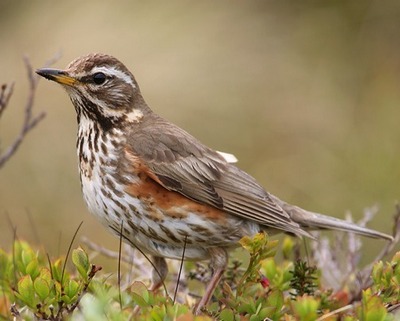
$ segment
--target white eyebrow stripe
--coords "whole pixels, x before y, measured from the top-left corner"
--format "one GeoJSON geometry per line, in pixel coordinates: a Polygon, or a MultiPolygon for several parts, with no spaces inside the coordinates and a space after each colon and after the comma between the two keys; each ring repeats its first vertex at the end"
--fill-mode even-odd
{"type": "MultiPolygon", "coordinates": [[[[93,67],[89,74],[95,74],[93,73],[99,72],[103,72],[104,74],[114,76],[121,79],[126,82],[126,83],[131,85],[135,88],[136,88],[135,84],[134,84],[132,79],[129,75],[125,73],[120,70],[113,67],[107,67],[102,66],[102,67],[93,67]]],[[[74,74],[74,77],[78,79],[82,77],[84,77],[88,75],[88,73],[84,72],[74,74]]]]}
{"type": "Polygon", "coordinates": [[[97,72],[102,72],[107,75],[111,75],[121,79],[125,81],[126,83],[131,85],[135,87],[135,86],[132,79],[129,75],[125,73],[120,70],[113,67],[107,67],[101,66],[103,67],[94,67],[91,71],[92,75],[93,74],[97,72]]]}

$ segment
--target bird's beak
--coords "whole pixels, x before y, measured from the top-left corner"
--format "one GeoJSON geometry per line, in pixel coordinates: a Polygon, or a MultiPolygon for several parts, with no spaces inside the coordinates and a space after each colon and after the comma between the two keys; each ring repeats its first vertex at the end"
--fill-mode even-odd
{"type": "Polygon", "coordinates": [[[65,71],[56,69],[48,68],[42,68],[44,69],[40,69],[36,70],[36,73],[45,78],[49,80],[51,80],[63,85],[73,86],[77,83],[77,79],[74,78],[68,75],[69,74],[65,71]]]}

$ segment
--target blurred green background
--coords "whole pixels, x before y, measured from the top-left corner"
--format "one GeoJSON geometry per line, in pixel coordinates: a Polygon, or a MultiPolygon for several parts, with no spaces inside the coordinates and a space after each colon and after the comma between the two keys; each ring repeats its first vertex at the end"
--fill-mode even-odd
{"type": "MultiPolygon", "coordinates": [[[[355,218],[360,218],[364,207],[378,204],[381,210],[370,226],[389,233],[394,205],[399,198],[400,166],[400,2],[396,0],[366,1],[122,1],[23,1],[1,0],[0,5],[0,83],[16,81],[14,96],[0,123],[1,148],[5,149],[17,134],[22,121],[28,86],[22,55],[28,54],[33,65],[38,68],[58,51],[62,50],[62,57],[54,67],[64,68],[75,57],[91,52],[104,52],[116,56],[128,66],[137,78],[145,98],[153,110],[182,127],[213,148],[235,154],[239,160],[238,166],[252,174],[269,191],[287,201],[311,210],[341,217],[349,210],[355,218]]],[[[62,88],[42,80],[37,91],[35,110],[47,112],[47,118],[28,135],[17,154],[0,172],[0,247],[10,247],[13,235],[9,220],[16,226],[19,237],[44,244],[50,253],[64,252],[80,221],[85,221],[80,234],[116,249],[119,242],[87,213],[81,195],[77,167],[75,143],[76,131],[75,111],[62,88]]],[[[383,241],[365,240],[369,255],[378,252],[383,241]]]]}

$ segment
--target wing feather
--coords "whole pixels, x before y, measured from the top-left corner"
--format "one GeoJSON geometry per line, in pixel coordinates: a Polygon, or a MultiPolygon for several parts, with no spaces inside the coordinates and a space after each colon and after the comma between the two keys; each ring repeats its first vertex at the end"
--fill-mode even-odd
{"type": "Polygon", "coordinates": [[[239,217],[252,220],[260,224],[298,234],[303,234],[302,229],[289,216],[252,177],[235,166],[227,162],[223,156],[217,152],[208,148],[182,129],[162,119],[157,116],[147,123],[143,123],[140,128],[132,131],[130,135],[128,152],[141,159],[166,189],[178,192],[195,201],[205,203],[239,217]]]}

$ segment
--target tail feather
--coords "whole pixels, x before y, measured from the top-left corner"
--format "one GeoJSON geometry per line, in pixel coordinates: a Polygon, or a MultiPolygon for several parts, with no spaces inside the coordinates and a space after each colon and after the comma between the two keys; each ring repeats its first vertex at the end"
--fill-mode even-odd
{"type": "Polygon", "coordinates": [[[393,241],[393,237],[389,235],[375,230],[360,226],[354,223],[336,218],[327,216],[320,214],[304,210],[301,211],[293,211],[291,214],[292,219],[303,227],[313,229],[330,229],[351,232],[369,237],[376,238],[381,238],[393,241]]]}
{"type": "Polygon", "coordinates": [[[360,226],[354,223],[336,218],[327,216],[321,214],[308,211],[292,205],[286,203],[278,199],[274,199],[290,216],[294,222],[298,223],[302,228],[306,229],[325,229],[338,230],[347,232],[351,232],[373,238],[380,238],[388,240],[393,241],[393,237],[389,235],[375,230],[360,226]]]}

